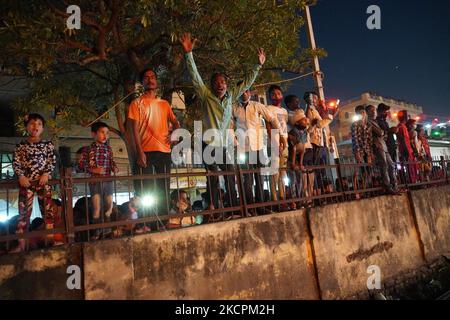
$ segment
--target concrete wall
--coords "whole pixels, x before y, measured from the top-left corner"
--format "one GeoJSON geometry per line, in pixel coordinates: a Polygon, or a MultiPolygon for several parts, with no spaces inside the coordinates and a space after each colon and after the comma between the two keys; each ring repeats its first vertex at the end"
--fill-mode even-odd
{"type": "Polygon", "coordinates": [[[444,254],[450,257],[450,185],[438,188],[429,188],[411,192],[421,238],[424,246],[425,256],[429,262],[444,254]]]}
{"type": "Polygon", "coordinates": [[[311,255],[306,231],[305,212],[295,212],[201,226],[161,233],[139,236],[129,239],[86,244],[84,261],[86,294],[87,299],[247,299],[316,299],[318,295],[315,285],[311,255]]]}
{"type": "Polygon", "coordinates": [[[379,266],[381,273],[381,280],[391,277],[406,270],[418,268],[423,262],[415,229],[413,219],[409,211],[406,194],[401,196],[386,196],[317,208],[312,209],[310,217],[314,248],[316,255],[319,280],[323,299],[337,299],[351,296],[363,291],[367,291],[367,280],[370,275],[367,271],[369,266],[374,265],[379,266]]]}
{"type": "Polygon", "coordinates": [[[398,275],[422,268],[428,262],[450,251],[450,186],[413,191],[411,203],[407,196],[386,196],[310,209],[225,222],[119,239],[61,247],[28,253],[0,256],[0,299],[47,298],[68,299],[274,299],[344,299],[367,292],[368,267],[376,264],[380,269],[382,283],[390,281],[398,275]],[[84,286],[82,290],[68,290],[66,269],[71,263],[82,267],[84,286]]]}
{"type": "Polygon", "coordinates": [[[17,300],[18,299],[83,299],[83,290],[69,290],[67,287],[67,279],[71,275],[67,273],[67,268],[71,265],[81,266],[82,256],[81,245],[64,246],[19,254],[11,254],[0,257],[0,300],[9,299],[17,300]]]}

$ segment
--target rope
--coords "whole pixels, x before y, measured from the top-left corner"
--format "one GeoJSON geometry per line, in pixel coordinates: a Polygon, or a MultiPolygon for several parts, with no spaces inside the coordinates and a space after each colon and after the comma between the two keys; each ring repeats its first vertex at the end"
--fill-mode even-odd
{"type": "Polygon", "coordinates": [[[85,126],[85,127],[89,127],[90,126],[97,121],[102,118],[107,114],[113,110],[114,109],[127,98],[133,94],[137,93],[135,91],[131,91],[131,92],[122,98],[106,111],[94,120],[85,126]]]}
{"type": "Polygon", "coordinates": [[[270,82],[261,84],[254,85],[253,87],[260,87],[274,84],[278,84],[286,82],[288,82],[302,78],[315,74],[315,72],[311,72],[309,73],[292,78],[287,79],[283,80],[270,82]]]}

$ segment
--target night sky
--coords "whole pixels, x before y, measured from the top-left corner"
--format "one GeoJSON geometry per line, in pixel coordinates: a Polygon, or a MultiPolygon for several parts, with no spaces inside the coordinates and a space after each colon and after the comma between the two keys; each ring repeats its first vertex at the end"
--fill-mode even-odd
{"type": "MultiPolygon", "coordinates": [[[[311,7],[312,18],[317,46],[326,49],[328,56],[320,61],[321,68],[325,75],[324,83],[325,97],[330,98],[340,98],[341,101],[358,96],[363,92],[372,91],[386,97],[391,97],[415,103],[423,107],[426,114],[445,116],[450,118],[450,0],[419,1],[415,0],[319,0],[316,6],[311,7]],[[369,16],[366,12],[368,5],[377,4],[381,10],[381,30],[369,30],[366,26],[366,21],[369,16]]],[[[301,80],[292,85],[288,91],[299,93],[311,88],[312,84],[311,80],[301,80]]],[[[300,37],[303,45],[307,44],[306,32],[303,28],[300,37]]]]}

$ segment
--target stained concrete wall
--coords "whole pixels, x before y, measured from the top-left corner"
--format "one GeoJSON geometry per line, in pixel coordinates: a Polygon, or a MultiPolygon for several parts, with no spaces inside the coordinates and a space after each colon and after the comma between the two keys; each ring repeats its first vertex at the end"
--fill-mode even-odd
{"type": "Polygon", "coordinates": [[[139,236],[130,239],[109,241],[86,244],[84,262],[86,299],[277,299],[317,299],[318,293],[315,284],[312,259],[306,229],[305,212],[294,212],[219,223],[154,234],[139,236]]]}
{"type": "Polygon", "coordinates": [[[237,220],[127,238],[53,248],[29,253],[13,254],[0,257],[0,299],[249,299],[336,299],[347,298],[361,292],[367,292],[368,266],[375,265],[380,267],[382,281],[413,270],[421,269],[426,262],[449,252],[450,231],[450,186],[413,191],[411,203],[406,196],[386,196],[310,209],[237,220]],[[72,264],[82,266],[84,286],[82,290],[67,290],[67,267],[72,264]]]}
{"type": "Polygon", "coordinates": [[[421,238],[424,246],[425,256],[428,261],[432,261],[442,255],[450,256],[450,186],[443,186],[445,187],[423,189],[411,192],[421,238]]]}
{"type": "Polygon", "coordinates": [[[363,291],[367,291],[367,280],[370,275],[367,271],[368,267],[372,265],[379,266],[381,273],[381,280],[391,277],[401,272],[419,267],[424,262],[421,256],[417,235],[412,217],[409,210],[406,194],[399,196],[385,196],[311,209],[310,217],[319,281],[323,299],[335,299],[348,297],[363,291]]]}
{"type": "Polygon", "coordinates": [[[19,254],[11,254],[0,257],[0,300],[9,299],[83,299],[83,290],[69,290],[67,286],[67,279],[71,275],[67,273],[67,268],[71,265],[81,266],[82,256],[81,245],[72,245],[59,247],[19,254]]]}

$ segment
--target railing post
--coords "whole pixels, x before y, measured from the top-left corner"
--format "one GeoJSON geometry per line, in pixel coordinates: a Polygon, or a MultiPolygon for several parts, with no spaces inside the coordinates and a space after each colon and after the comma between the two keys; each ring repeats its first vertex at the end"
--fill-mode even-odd
{"type": "Polygon", "coordinates": [[[344,194],[344,199],[345,197],[345,192],[343,182],[341,168],[340,160],[341,159],[337,158],[335,159],[334,159],[336,166],[336,170],[341,190],[344,194]]]}
{"type": "Polygon", "coordinates": [[[66,232],[67,242],[72,244],[75,240],[74,226],[73,213],[73,189],[72,172],[72,168],[65,168],[64,173],[62,180],[62,187],[64,196],[65,204],[64,212],[66,232]]]}
{"type": "MultiPolygon", "coordinates": [[[[401,161],[402,173],[404,176],[405,181],[405,186],[406,190],[409,190],[408,181],[410,178],[410,174],[408,165],[405,165],[405,161],[401,161]]],[[[407,160],[406,163],[408,162],[407,160]]]]}
{"type": "MultiPolygon", "coordinates": [[[[445,184],[447,183],[448,176],[447,172],[447,168],[445,166],[445,161],[444,156],[440,156],[441,160],[441,164],[442,170],[444,173],[445,184]]],[[[433,167],[433,165],[430,166],[433,167]]]]}
{"type": "Polygon", "coordinates": [[[238,186],[239,196],[241,207],[241,211],[243,211],[244,217],[247,217],[248,215],[248,210],[246,201],[246,197],[244,189],[243,179],[241,169],[239,164],[236,164],[235,169],[236,167],[235,171],[238,181],[237,181],[238,186]]]}

